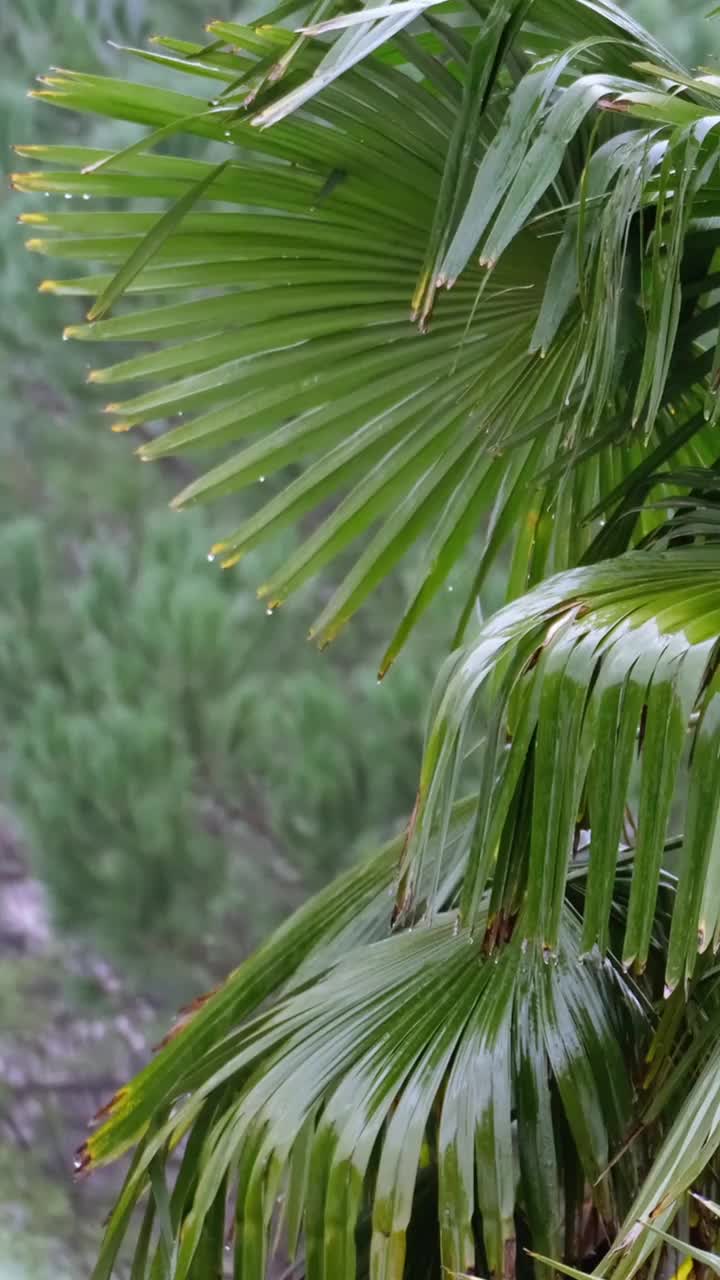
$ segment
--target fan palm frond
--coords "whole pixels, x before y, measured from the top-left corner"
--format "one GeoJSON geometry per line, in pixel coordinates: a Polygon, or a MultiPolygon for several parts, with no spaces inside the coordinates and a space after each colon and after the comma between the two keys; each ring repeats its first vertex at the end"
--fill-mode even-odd
{"type": "MultiPolygon", "coordinates": [[[[262,1280],[280,1195],[292,1249],[303,1225],[307,1276],[355,1277],[357,1269],[357,1230],[363,1214],[369,1222],[371,1271],[377,1277],[401,1277],[419,1173],[430,1158],[438,1165],[437,1201],[442,1266],[453,1272],[470,1269],[479,1254],[495,1274],[515,1274],[516,1211],[525,1215],[532,1238],[544,1253],[559,1249],[566,1215],[582,1211],[584,1178],[596,1183],[597,1209],[610,1233],[616,1220],[616,1191],[634,1184],[631,1162],[618,1165],[606,1176],[609,1155],[628,1125],[632,1092],[628,1047],[643,1040],[637,995],[618,971],[576,964],[580,929],[571,911],[565,916],[558,959],[550,966],[516,939],[498,959],[485,956],[453,916],[350,953],[312,982],[299,983],[266,1013],[253,1017],[173,1076],[177,1107],[143,1137],[108,1233],[95,1278],[109,1275],[133,1205],[143,1192],[161,1208],[152,1177],[153,1166],[193,1127],[184,1161],[192,1161],[192,1180],[179,1173],[171,1204],[169,1241],[159,1234],[156,1250],[169,1249],[174,1277],[188,1276],[201,1245],[205,1256],[222,1257],[227,1201],[233,1208],[236,1275],[262,1280]],[[566,1205],[564,1183],[569,1160],[580,1172],[577,1195],[566,1205]],[[482,1214],[482,1237],[476,1237],[475,1208],[482,1214]]],[[[113,1120],[101,1132],[106,1159],[113,1120]]]]}
{"type": "MultiPolygon", "coordinates": [[[[134,340],[152,344],[149,352],[91,372],[93,383],[153,386],[108,404],[117,431],[144,425],[156,436],[138,451],[148,461],[186,450],[221,451],[222,460],[178,495],[176,506],[227,496],[297,464],[286,486],[212,551],[226,567],[268,535],[331,499],[335,507],[261,591],[271,609],[350,545],[361,543],[357,558],[312,629],[321,644],[330,641],[413,542],[431,535],[416,591],[381,666],[386,668],[474,535],[485,531],[477,582],[458,622],[461,637],[478,587],[501,549],[516,545],[510,595],[579,560],[601,529],[601,506],[688,417],[686,399],[695,387],[714,406],[709,218],[715,216],[711,180],[718,153],[707,90],[681,86],[682,71],[614,5],[565,1],[454,13],[453,25],[421,6],[351,24],[329,48],[281,29],[212,23],[210,47],[163,39],[153,61],[208,85],[214,98],[60,70],[35,95],[57,106],[130,120],[154,131],[117,154],[70,147],[17,149],[48,168],[14,176],[18,188],[93,199],[170,201],[164,215],[134,209],[24,214],[34,251],[109,267],[104,274],[46,281],[43,288],[93,298],[87,324],[68,326],[67,335],[87,343],[134,340]],[[177,132],[197,135],[231,150],[220,164],[152,152],[177,132]],[[382,24],[406,25],[422,13],[397,45],[375,48],[382,24]],[[685,96],[656,89],[660,61],[685,96]],[[277,98],[276,59],[296,88],[277,98]],[[146,304],[106,317],[124,293],[146,304]],[[407,319],[410,307],[427,333],[420,337],[407,319]]],[[[700,415],[664,465],[707,465],[708,424],[700,415]]],[[[653,525],[648,512],[639,521],[640,536],[653,525]]]]}

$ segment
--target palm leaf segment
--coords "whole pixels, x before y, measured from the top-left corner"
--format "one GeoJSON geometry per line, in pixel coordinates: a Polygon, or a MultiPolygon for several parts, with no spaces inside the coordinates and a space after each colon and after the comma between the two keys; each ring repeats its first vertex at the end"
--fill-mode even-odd
{"type": "Polygon", "coordinates": [[[653,89],[662,52],[610,3],[537,3],[424,14],[423,30],[405,31],[423,4],[352,25],[329,48],[277,28],[212,24],[210,47],[161,39],[159,52],[139,54],[197,83],[196,95],[70,72],[54,73],[35,95],[58,106],[135,121],[155,131],[117,155],[73,147],[18,149],[52,168],[14,176],[20,189],[89,197],[171,201],[168,213],[91,211],[23,215],[38,230],[29,247],[42,253],[109,266],[110,273],[47,281],[43,288],[94,298],[87,323],[66,330],[82,342],[144,340],[151,350],[90,373],[102,385],[153,384],[108,406],[118,429],[137,427],[152,434],[138,451],[146,460],[188,450],[221,451],[222,460],[176,498],[177,506],[231,494],[280,470],[290,481],[214,550],[226,566],[276,530],[331,499],[335,508],[261,591],[271,608],[359,538],[360,554],[312,629],[322,644],[331,639],[412,543],[432,530],[416,591],[382,665],[385,669],[489,512],[491,516],[474,590],[459,620],[462,633],[478,588],[499,549],[516,545],[510,593],[577,561],[598,531],[601,509],[657,450],[660,465],[706,465],[710,443],[698,396],[711,395],[713,310],[706,305],[716,117],[693,101],[653,89]],[[150,153],[153,145],[184,132],[233,147],[225,165],[150,153]],[[106,318],[123,292],[147,304],[106,318]],[[643,230],[643,210],[658,218],[662,234],[643,230]],[[407,324],[410,301],[424,333],[407,324]],[[628,436],[626,423],[634,416],[644,429],[628,436]],[[376,52],[390,30],[398,41],[376,52]]]}
{"type": "MultiPolygon", "coordinates": [[[[139,122],[155,134],[117,155],[74,148],[20,149],[62,169],[16,176],[21,189],[170,202],[168,210],[25,215],[49,235],[31,243],[38,251],[111,266],[106,274],[46,283],[46,287],[93,298],[88,324],[69,330],[82,341],[146,339],[153,349],[92,374],[98,383],[149,381],[155,388],[110,406],[124,428],[184,415],[187,420],[141,448],[145,458],[260,436],[189,487],[178,504],[224,495],[298,461],[307,467],[217,550],[226,562],[331,496],[342,501],[265,590],[273,604],[359,537],[373,535],[315,627],[329,640],[408,546],[434,523],[425,573],[385,660],[389,662],[487,511],[492,511],[472,598],[495,554],[515,537],[511,596],[551,571],[626,545],[666,524],[655,509],[637,510],[653,485],[671,496],[715,460],[716,321],[712,291],[716,85],[688,79],[609,2],[537,2],[425,15],[423,29],[406,30],[423,5],[364,12],[326,52],[302,35],[214,23],[208,48],[164,40],[150,59],[221,88],[216,100],[61,71],[39,95],[59,105],[139,122]],[[242,148],[220,164],[148,154],[147,147],[183,131],[242,148]],[[123,293],[151,296],[152,306],[106,317],[123,293]],[[424,335],[407,326],[409,299],[424,335]]],[[[300,914],[225,985],[116,1100],[79,1158],[88,1167],[137,1144],[126,1187],[113,1215],[95,1275],[108,1277],[137,1200],[146,1195],[133,1275],[218,1274],[228,1202],[233,1206],[235,1274],[261,1277],[279,1196],[291,1248],[304,1228],[307,1277],[397,1277],[481,1267],[512,1275],[518,1221],[541,1253],[556,1257],[571,1234],[588,1185],[609,1234],[627,1210],[669,1214],[695,1168],[674,1127],[642,1188],[629,1157],[598,1181],[629,1123],[631,1040],[645,1040],[641,992],[602,955],[613,941],[641,972],[654,945],[669,805],[652,803],[689,767],[688,821],[667,957],[667,987],[691,976],[700,951],[717,939],[717,552],[682,552],[669,536],[670,550],[645,552],[558,578],[497,618],[451,665],[439,689],[412,839],[353,872],[300,914]],[[625,812],[638,787],[638,826],[618,855],[625,812]],[[409,930],[388,939],[389,900],[401,859],[396,919],[409,930]],[[169,1154],[190,1134],[171,1193],[165,1184],[169,1154]],[[565,898],[571,883],[581,886],[582,920],[565,898]],[[474,769],[478,797],[456,799],[474,769]],[[590,841],[590,863],[574,865],[573,850],[590,841]]],[[[630,1276],[651,1247],[626,1220],[622,1269],[630,1276]]],[[[703,1161],[719,1142],[705,1069],[703,1161]]]]}

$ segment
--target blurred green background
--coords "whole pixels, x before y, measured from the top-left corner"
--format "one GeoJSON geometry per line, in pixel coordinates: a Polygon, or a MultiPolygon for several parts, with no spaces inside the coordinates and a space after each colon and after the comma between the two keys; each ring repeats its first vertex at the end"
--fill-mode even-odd
{"type": "MultiPolygon", "coordinates": [[[[79,315],[80,303],[38,293],[37,284],[56,267],[25,251],[16,215],[33,204],[12,193],[6,180],[0,198],[0,248],[5,297],[0,319],[0,717],[0,1280],[85,1274],[111,1184],[106,1177],[74,1187],[67,1172],[88,1116],[143,1059],[179,1004],[215,981],[306,895],[365,848],[399,829],[412,805],[426,706],[436,661],[452,634],[447,598],[440,601],[400,664],[380,687],[374,678],[390,611],[397,613],[413,582],[412,563],[384,587],[335,647],[322,656],[304,641],[307,625],[332,586],[327,578],[271,618],[255,598],[255,587],[288,549],[290,537],[223,575],[206,557],[215,533],[208,513],[171,514],[166,502],[187,474],[184,461],[165,469],[138,466],[127,441],[106,431],[98,393],[86,384],[85,350],[61,343],[61,328],[79,315]]],[[[191,0],[9,0],[0,17],[0,128],[3,164],[12,169],[11,143],[96,138],[88,121],[29,102],[26,92],[50,64],[123,74],[129,59],[109,44],[140,44],[155,30],[195,39],[205,17],[254,17],[261,7],[214,0],[212,14],[191,0]]],[[[709,4],[688,0],[638,0],[629,7],[692,65],[712,61],[720,27],[703,19],[709,4]]],[[[125,126],[102,124],[102,145],[124,144],[125,126]]],[[[493,583],[486,604],[492,608],[500,584],[493,583]]]]}

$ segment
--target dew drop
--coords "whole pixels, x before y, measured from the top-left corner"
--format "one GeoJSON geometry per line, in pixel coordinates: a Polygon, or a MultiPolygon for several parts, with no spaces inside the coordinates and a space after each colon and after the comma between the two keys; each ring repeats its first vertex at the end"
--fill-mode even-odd
{"type": "Polygon", "coordinates": [[[83,200],[88,201],[90,198],[90,194],[86,193],[83,193],[82,198],[83,200]]]}
{"type": "Polygon", "coordinates": [[[62,336],[62,341],[66,342],[69,338],[69,336],[67,333],[63,333],[62,336]]]}
{"type": "Polygon", "coordinates": [[[265,482],[265,476],[263,475],[262,474],[259,478],[259,483],[261,483],[261,484],[265,482]]]}
{"type": "Polygon", "coordinates": [[[50,196],[50,192],[48,191],[47,190],[44,194],[45,198],[49,198],[50,196]]]}
{"type": "Polygon", "coordinates": [[[85,1166],[86,1162],[83,1157],[78,1155],[74,1158],[73,1163],[73,1167],[76,1172],[81,1171],[85,1166]]]}
{"type": "Polygon", "coordinates": [[[68,200],[72,199],[72,195],[69,193],[65,193],[64,196],[65,199],[68,200]]]}
{"type": "Polygon", "coordinates": [[[229,130],[225,130],[227,131],[224,131],[224,135],[226,138],[230,138],[231,137],[231,133],[229,130]]]}
{"type": "Polygon", "coordinates": [[[272,608],[268,607],[265,612],[267,616],[272,616],[273,612],[272,608]]]}
{"type": "Polygon", "coordinates": [[[213,563],[214,562],[216,557],[213,553],[208,553],[207,556],[207,561],[211,563],[213,563]]]}
{"type": "Polygon", "coordinates": [[[449,585],[447,589],[449,593],[450,592],[453,592],[454,588],[453,585],[449,585]]]}

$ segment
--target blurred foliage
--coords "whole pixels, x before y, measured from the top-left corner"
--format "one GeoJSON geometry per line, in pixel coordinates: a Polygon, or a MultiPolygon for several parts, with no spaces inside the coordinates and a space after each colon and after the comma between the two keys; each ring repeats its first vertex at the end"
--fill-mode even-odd
{"type": "Polygon", "coordinates": [[[49,544],[41,519],[26,517],[7,525],[0,541],[0,709],[12,743],[5,760],[6,785],[31,835],[34,865],[48,888],[61,926],[85,934],[128,965],[141,942],[144,981],[165,955],[182,955],[218,970],[217,937],[231,931],[233,957],[250,945],[305,891],[323,882],[353,855],[356,832],[378,838],[412,807],[431,664],[420,652],[379,688],[368,659],[379,646],[381,622],[369,618],[348,646],[326,656],[296,640],[314,601],[269,618],[259,605],[244,573],[224,574],[206,561],[207,532],[197,520],[168,515],[150,519],[129,538],[100,533],[93,538],[49,544]]]}
{"type": "Polygon", "coordinates": [[[694,68],[701,64],[716,66],[720,47],[720,25],[717,18],[711,19],[707,17],[713,7],[711,0],[631,0],[623,6],[650,30],[655,31],[665,44],[683,61],[694,68]]]}

